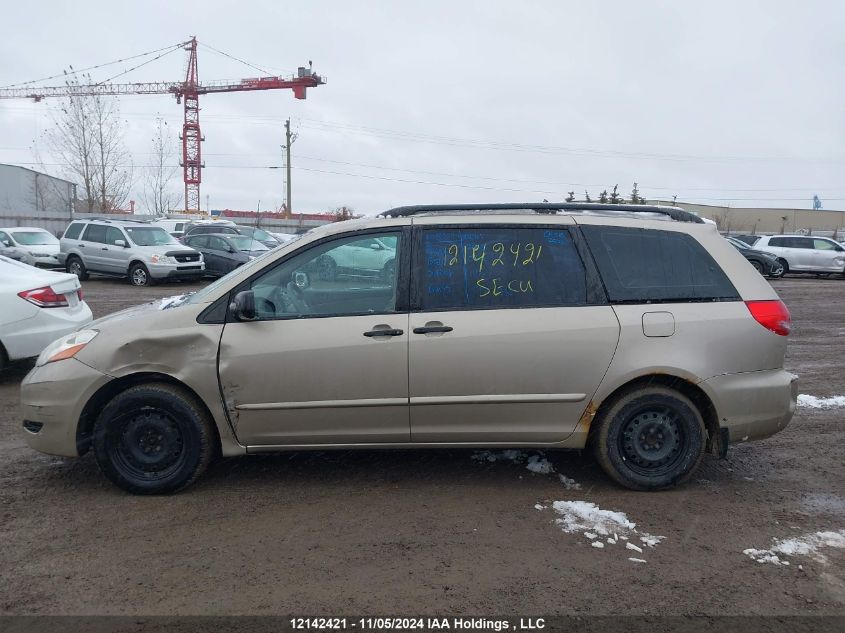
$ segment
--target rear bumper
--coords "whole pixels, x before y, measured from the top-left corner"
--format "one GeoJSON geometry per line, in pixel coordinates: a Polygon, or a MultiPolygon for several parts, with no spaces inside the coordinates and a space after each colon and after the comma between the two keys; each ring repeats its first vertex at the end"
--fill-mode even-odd
{"type": "Polygon", "coordinates": [[[34,368],[21,383],[21,412],[24,423],[22,432],[30,447],[44,453],[72,457],[77,455],[77,429],[84,405],[102,386],[109,382],[112,378],[72,358],[34,368]]]}
{"type": "Polygon", "coordinates": [[[75,308],[40,308],[32,318],[10,324],[3,334],[3,342],[10,360],[26,358],[38,356],[42,350],[55,340],[80,328],[93,320],[93,316],[89,307],[83,302],[75,308]]]}
{"type": "Polygon", "coordinates": [[[720,427],[728,430],[729,439],[731,443],[747,441],[766,438],[780,431],[787,426],[795,413],[798,388],[797,384],[798,376],[781,369],[721,375],[711,378],[700,384],[711,398],[718,413],[720,427]]]}

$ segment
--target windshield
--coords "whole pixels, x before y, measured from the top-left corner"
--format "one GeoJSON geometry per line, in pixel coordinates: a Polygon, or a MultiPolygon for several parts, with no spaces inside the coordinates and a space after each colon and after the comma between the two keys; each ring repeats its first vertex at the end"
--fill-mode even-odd
{"type": "Polygon", "coordinates": [[[44,231],[11,231],[14,240],[19,244],[24,245],[49,245],[58,244],[59,240],[50,234],[44,231]]]}
{"type": "Polygon", "coordinates": [[[242,235],[249,236],[257,240],[264,241],[277,241],[272,235],[263,229],[251,227],[238,227],[238,230],[242,235]]]}
{"type": "Polygon", "coordinates": [[[264,251],[268,250],[266,246],[256,239],[246,236],[239,235],[235,236],[231,236],[228,238],[238,251],[264,251]]]}
{"type": "Polygon", "coordinates": [[[159,227],[126,227],[125,229],[130,238],[136,245],[141,246],[180,245],[181,244],[166,231],[159,227]]]}

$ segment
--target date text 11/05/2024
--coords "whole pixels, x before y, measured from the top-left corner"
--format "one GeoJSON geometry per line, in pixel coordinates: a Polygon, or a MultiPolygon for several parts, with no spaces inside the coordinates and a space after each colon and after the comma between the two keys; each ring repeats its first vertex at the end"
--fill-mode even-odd
{"type": "Polygon", "coordinates": [[[358,618],[336,617],[294,617],[289,620],[292,629],[309,631],[320,630],[342,630],[383,631],[387,630],[408,631],[425,631],[446,630],[469,631],[544,630],[546,625],[544,618],[532,618],[522,617],[511,620],[479,617],[362,617],[358,618]]]}

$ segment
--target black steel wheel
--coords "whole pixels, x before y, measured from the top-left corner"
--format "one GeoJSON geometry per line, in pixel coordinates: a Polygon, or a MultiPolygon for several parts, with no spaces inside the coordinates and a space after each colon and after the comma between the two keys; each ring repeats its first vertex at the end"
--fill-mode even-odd
{"type": "Polygon", "coordinates": [[[702,416],[696,406],[680,392],[666,387],[642,387],[633,389],[619,396],[604,410],[591,435],[591,441],[595,456],[606,473],[623,486],[637,490],[659,490],[677,485],[688,479],[701,461],[706,443],[706,431],[702,416]]]}
{"type": "Polygon", "coordinates": [[[157,383],[132,387],[114,397],[103,410],[95,425],[94,436],[94,450],[100,468],[111,481],[123,489],[136,494],[152,494],[173,492],[190,484],[206,469],[214,454],[216,446],[216,437],[213,426],[204,409],[194,398],[174,385],[157,383]]]}

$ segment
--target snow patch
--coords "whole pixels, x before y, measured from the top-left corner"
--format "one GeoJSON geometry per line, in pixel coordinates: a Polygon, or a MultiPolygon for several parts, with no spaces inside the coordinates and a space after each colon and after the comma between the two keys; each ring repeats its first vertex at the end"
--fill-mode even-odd
{"type": "Polygon", "coordinates": [[[626,545],[626,549],[632,550],[638,552],[638,553],[642,553],[642,548],[627,541],[626,545]]]}
{"type": "Polygon", "coordinates": [[[797,406],[809,408],[824,408],[845,407],[845,396],[841,395],[838,395],[827,398],[821,398],[805,394],[799,394],[797,400],[797,406]]]}
{"type": "Polygon", "coordinates": [[[743,553],[759,563],[771,563],[777,565],[790,565],[789,561],[780,556],[809,556],[820,563],[827,564],[827,557],[818,550],[827,547],[845,549],[845,530],[838,531],[821,531],[787,539],[773,539],[773,545],[768,549],[758,549],[750,548],[742,551],[743,553]]]}
{"type": "Polygon", "coordinates": [[[160,310],[164,310],[172,307],[176,307],[182,304],[190,296],[186,294],[182,294],[163,298],[159,301],[158,308],[160,310]]]}
{"type": "Polygon", "coordinates": [[[491,463],[502,462],[511,462],[517,464],[525,464],[526,469],[536,474],[546,475],[557,474],[561,482],[567,490],[581,490],[581,485],[564,474],[557,472],[553,464],[544,456],[543,452],[536,453],[529,456],[526,452],[513,449],[498,451],[483,450],[474,452],[471,457],[474,461],[491,463]]]}
{"type": "MultiPolygon", "coordinates": [[[[608,545],[615,545],[623,540],[628,541],[629,537],[637,537],[649,547],[654,547],[666,537],[653,535],[636,530],[636,524],[630,521],[625,514],[621,512],[602,509],[593,503],[584,501],[555,501],[551,504],[555,512],[562,516],[555,521],[565,533],[579,533],[591,541],[594,547],[600,547],[595,543],[600,543],[602,548],[606,544],[598,539],[601,535],[608,545]]],[[[625,542],[625,548],[642,553],[642,549],[629,542],[625,542]]]]}
{"type": "Polygon", "coordinates": [[[627,559],[632,562],[639,563],[646,563],[647,561],[643,559],[630,557],[627,559]]]}
{"type": "Polygon", "coordinates": [[[604,543],[600,541],[592,541],[591,543],[592,547],[597,548],[604,548],[604,543]]]}

